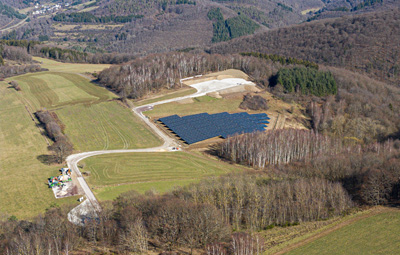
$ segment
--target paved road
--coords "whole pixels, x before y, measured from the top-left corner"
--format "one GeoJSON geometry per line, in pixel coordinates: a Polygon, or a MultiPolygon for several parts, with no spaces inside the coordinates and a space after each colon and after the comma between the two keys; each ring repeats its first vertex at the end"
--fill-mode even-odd
{"type": "MultiPolygon", "coordinates": [[[[104,150],[85,152],[68,156],[66,160],[68,166],[73,172],[77,174],[79,184],[80,184],[86,196],[87,200],[89,200],[92,208],[88,208],[87,210],[93,210],[94,213],[99,212],[101,208],[99,203],[92,191],[83,177],[78,167],[78,162],[84,159],[92,156],[116,153],[148,152],[164,152],[173,151],[172,148],[177,146],[176,142],[162,131],[143,114],[143,112],[153,109],[153,106],[181,100],[188,98],[192,98],[202,96],[208,93],[246,84],[253,85],[255,84],[242,79],[225,79],[220,81],[209,81],[195,84],[191,86],[197,89],[196,93],[186,96],[165,100],[142,106],[133,108],[132,111],[146,123],[164,142],[162,146],[150,148],[140,149],[104,150]]],[[[88,206],[87,202],[84,206],[88,206]]]]}

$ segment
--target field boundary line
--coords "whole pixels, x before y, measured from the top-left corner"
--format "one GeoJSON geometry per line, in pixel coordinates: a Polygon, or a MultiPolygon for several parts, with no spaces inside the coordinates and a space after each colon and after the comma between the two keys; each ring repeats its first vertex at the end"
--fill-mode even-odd
{"type": "Polygon", "coordinates": [[[380,214],[386,212],[393,210],[392,208],[382,207],[375,207],[369,212],[344,221],[337,224],[329,228],[325,229],[318,233],[314,234],[308,238],[299,241],[295,243],[285,247],[281,250],[271,254],[275,255],[281,255],[289,252],[297,248],[299,248],[310,243],[328,235],[331,233],[336,231],[361,220],[380,214]]]}
{"type": "Polygon", "coordinates": [[[18,98],[19,96],[21,102],[24,106],[24,107],[28,113],[32,121],[33,121],[39,132],[44,139],[48,146],[50,146],[50,143],[48,139],[43,131],[40,127],[39,124],[41,124],[37,122],[36,119],[33,114],[32,107],[28,101],[24,98],[23,98],[18,95],[18,98]],[[30,108],[32,109],[29,109],[30,108]]]}

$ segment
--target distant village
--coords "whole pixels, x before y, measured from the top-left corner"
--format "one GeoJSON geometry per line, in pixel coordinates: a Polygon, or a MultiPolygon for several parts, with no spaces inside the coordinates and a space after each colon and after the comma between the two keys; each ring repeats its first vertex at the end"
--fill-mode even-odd
{"type": "Polygon", "coordinates": [[[35,9],[32,13],[32,15],[42,15],[55,12],[63,8],[67,8],[67,7],[71,6],[71,3],[57,3],[52,5],[48,4],[42,4],[36,3],[34,7],[35,9]]]}

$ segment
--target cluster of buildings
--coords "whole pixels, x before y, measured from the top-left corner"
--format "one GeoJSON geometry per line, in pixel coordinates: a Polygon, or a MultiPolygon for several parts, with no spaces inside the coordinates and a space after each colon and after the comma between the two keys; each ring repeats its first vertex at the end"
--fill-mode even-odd
{"type": "MultiPolygon", "coordinates": [[[[32,12],[32,15],[43,15],[47,13],[52,13],[57,11],[61,9],[62,8],[62,4],[60,3],[58,3],[54,5],[39,5],[39,3],[36,3],[34,8],[36,9],[32,12]]],[[[70,6],[70,3],[66,3],[65,2],[64,7],[66,7],[70,6]]]]}

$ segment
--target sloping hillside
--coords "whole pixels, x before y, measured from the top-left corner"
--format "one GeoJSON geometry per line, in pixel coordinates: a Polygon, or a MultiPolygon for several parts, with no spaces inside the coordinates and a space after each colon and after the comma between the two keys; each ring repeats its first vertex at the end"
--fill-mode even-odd
{"type": "Polygon", "coordinates": [[[332,20],[311,22],[291,27],[274,30],[216,45],[211,48],[209,52],[218,53],[260,52],[271,54],[279,54],[330,65],[348,68],[368,75],[375,78],[393,83],[398,85],[400,78],[400,50],[399,46],[400,36],[400,11],[398,9],[391,11],[352,16],[348,16],[332,20]]]}

